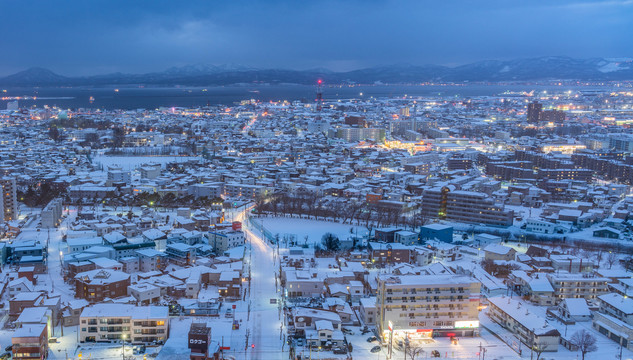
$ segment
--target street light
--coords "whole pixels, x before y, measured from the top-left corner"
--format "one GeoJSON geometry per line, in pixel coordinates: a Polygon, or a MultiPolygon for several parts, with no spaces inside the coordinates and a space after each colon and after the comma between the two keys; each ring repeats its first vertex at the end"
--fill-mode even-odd
{"type": "Polygon", "coordinates": [[[123,342],[122,347],[122,359],[125,360],[125,344],[126,334],[122,334],[121,337],[123,342]]]}

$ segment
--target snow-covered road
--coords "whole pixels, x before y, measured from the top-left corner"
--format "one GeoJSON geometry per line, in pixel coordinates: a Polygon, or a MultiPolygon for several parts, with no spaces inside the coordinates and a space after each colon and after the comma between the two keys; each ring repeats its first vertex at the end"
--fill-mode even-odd
{"type": "MultiPolygon", "coordinates": [[[[250,302],[250,318],[248,322],[249,342],[249,359],[287,359],[287,347],[283,348],[282,322],[280,317],[279,294],[275,278],[275,272],[278,266],[273,248],[263,240],[259,234],[245,226],[244,230],[249,244],[251,253],[249,257],[251,271],[250,302]],[[271,299],[277,299],[276,304],[271,304],[271,299]]],[[[239,217],[239,221],[246,225],[244,217],[249,208],[239,217]]]]}

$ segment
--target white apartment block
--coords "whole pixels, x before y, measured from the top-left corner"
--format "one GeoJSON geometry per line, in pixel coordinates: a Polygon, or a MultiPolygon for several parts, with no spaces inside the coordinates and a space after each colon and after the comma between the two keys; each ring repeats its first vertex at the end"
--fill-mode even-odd
{"type": "Polygon", "coordinates": [[[61,220],[63,207],[62,206],[62,198],[56,198],[51,201],[41,212],[41,222],[43,228],[53,228],[58,226],[61,220]]]}
{"type": "Polygon", "coordinates": [[[529,352],[531,348],[535,347],[545,352],[554,352],[558,351],[558,347],[560,335],[557,329],[548,324],[546,320],[532,313],[519,301],[508,297],[503,296],[499,297],[489,298],[489,317],[516,336],[526,347],[523,351],[529,352]]]}
{"type": "Polygon", "coordinates": [[[609,292],[608,284],[610,279],[599,277],[594,277],[589,274],[548,274],[547,276],[554,290],[554,297],[556,302],[566,298],[583,298],[587,300],[592,300],[603,294],[609,292]]]}
{"type": "Polygon", "coordinates": [[[223,254],[227,250],[239,246],[244,245],[245,241],[245,236],[242,231],[226,230],[221,230],[213,232],[209,232],[209,238],[208,243],[213,247],[215,254],[223,254]]]}
{"type": "Polygon", "coordinates": [[[84,308],[80,316],[79,335],[80,343],[109,341],[114,342],[122,340],[133,343],[165,342],[168,336],[169,325],[168,308],[159,306],[138,306],[126,304],[97,304],[84,308]]]}

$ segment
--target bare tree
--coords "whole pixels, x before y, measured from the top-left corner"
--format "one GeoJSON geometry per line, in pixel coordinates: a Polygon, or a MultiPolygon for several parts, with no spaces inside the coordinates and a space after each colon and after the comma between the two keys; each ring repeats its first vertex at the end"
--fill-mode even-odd
{"type": "Polygon", "coordinates": [[[582,360],[584,360],[587,353],[596,351],[598,349],[596,344],[597,340],[594,335],[587,331],[588,330],[582,329],[584,330],[577,331],[571,336],[570,341],[571,344],[577,346],[579,351],[580,351],[582,356],[582,360]]]}
{"type": "Polygon", "coordinates": [[[618,258],[617,254],[614,252],[609,252],[609,253],[606,258],[606,261],[609,267],[609,269],[611,269],[613,265],[614,265],[618,258]]]}
{"type": "Polygon", "coordinates": [[[419,357],[422,358],[424,351],[422,347],[420,346],[413,346],[409,345],[406,349],[406,354],[408,359],[415,360],[419,357]]]}
{"type": "Polygon", "coordinates": [[[545,345],[539,344],[534,343],[531,350],[536,354],[536,360],[539,360],[543,352],[545,351],[546,347],[545,345]]]}

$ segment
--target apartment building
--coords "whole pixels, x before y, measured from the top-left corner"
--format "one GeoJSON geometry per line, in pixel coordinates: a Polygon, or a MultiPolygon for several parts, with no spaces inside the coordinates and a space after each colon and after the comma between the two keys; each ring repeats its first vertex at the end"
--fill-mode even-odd
{"type": "Polygon", "coordinates": [[[117,165],[112,165],[108,166],[106,186],[113,186],[113,184],[126,184],[126,185],[131,183],[131,171],[124,171],[121,166],[117,165]]]}
{"type": "Polygon", "coordinates": [[[608,284],[609,280],[608,278],[596,277],[590,274],[548,274],[547,276],[554,290],[554,297],[556,302],[566,298],[583,298],[587,300],[592,300],[603,294],[609,292],[608,284]]]}
{"type": "Polygon", "coordinates": [[[480,283],[470,277],[453,275],[411,275],[397,276],[385,274],[377,276],[376,321],[378,333],[384,339],[389,339],[389,328],[393,329],[394,339],[407,337],[412,338],[428,338],[440,336],[475,336],[479,331],[478,310],[480,302],[480,283]]]}
{"type": "Polygon", "coordinates": [[[372,140],[378,142],[384,142],[385,138],[386,130],[378,128],[350,127],[340,128],[336,130],[336,138],[340,138],[347,142],[356,142],[364,140],[372,140]]]}
{"type": "Polygon", "coordinates": [[[160,306],[138,306],[126,304],[97,304],[83,309],[80,319],[79,339],[81,343],[88,342],[101,342],[106,341],[115,342],[123,340],[133,343],[142,343],[163,342],[167,339],[169,327],[168,308],[160,306]]]}
{"type": "Polygon", "coordinates": [[[495,204],[493,199],[483,193],[470,191],[452,190],[448,187],[434,187],[436,188],[425,189],[422,198],[422,211],[423,215],[431,218],[438,218],[467,223],[482,224],[505,227],[512,225],[514,214],[512,210],[505,210],[503,206],[495,204]]]}
{"type": "Polygon", "coordinates": [[[516,336],[526,347],[524,351],[530,351],[531,348],[536,348],[545,352],[554,352],[558,351],[558,347],[560,335],[559,331],[547,323],[546,319],[540,317],[532,313],[519,301],[508,297],[507,296],[489,298],[489,317],[516,336]]]}
{"type": "Polygon", "coordinates": [[[268,190],[265,186],[260,185],[256,185],[236,183],[225,183],[224,186],[224,196],[231,198],[243,198],[254,199],[258,196],[262,196],[267,194],[268,190]]]}
{"type": "Polygon", "coordinates": [[[382,264],[380,265],[399,263],[411,263],[414,255],[414,248],[398,243],[391,243],[369,242],[368,250],[370,261],[375,264],[382,264]]]}
{"type": "Polygon", "coordinates": [[[307,270],[296,270],[293,268],[285,268],[282,273],[282,279],[285,285],[285,296],[291,298],[303,298],[320,297],[325,291],[324,278],[319,276],[316,272],[311,272],[307,270]]]}
{"type": "Polygon", "coordinates": [[[195,263],[196,248],[190,245],[182,243],[172,243],[167,245],[166,249],[166,253],[171,261],[179,265],[183,266],[187,265],[191,265],[195,263]]]}
{"type": "Polygon", "coordinates": [[[624,348],[633,349],[633,299],[619,294],[612,293],[602,295],[598,297],[599,306],[599,311],[593,313],[593,327],[608,338],[619,344],[624,348]]]}
{"type": "Polygon", "coordinates": [[[245,241],[245,234],[241,231],[236,231],[232,230],[225,229],[227,230],[221,230],[209,232],[209,244],[213,247],[215,254],[223,254],[227,250],[239,246],[244,245],[245,241]]]}
{"type": "Polygon", "coordinates": [[[56,198],[51,201],[41,212],[41,222],[43,228],[53,228],[58,226],[61,220],[63,207],[62,206],[62,198],[56,198]]]}

